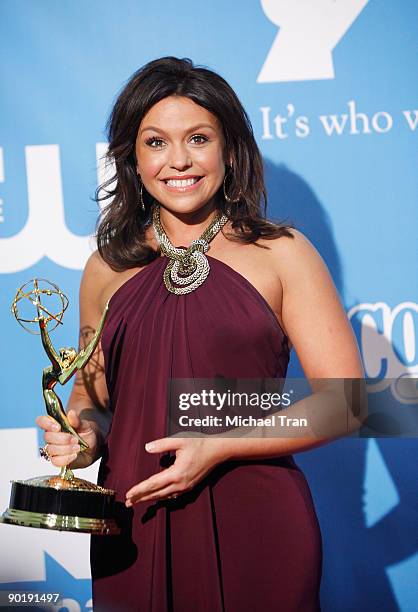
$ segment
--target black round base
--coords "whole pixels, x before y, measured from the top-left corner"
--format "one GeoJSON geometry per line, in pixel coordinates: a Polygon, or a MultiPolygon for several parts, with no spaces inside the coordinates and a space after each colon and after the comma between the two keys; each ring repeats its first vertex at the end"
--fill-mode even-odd
{"type": "MultiPolygon", "coordinates": [[[[76,487],[77,478],[70,488],[60,488],[56,486],[51,486],[51,482],[59,482],[55,477],[44,477],[25,481],[13,481],[9,508],[3,513],[2,522],[18,525],[36,527],[42,527],[52,529],[108,535],[118,535],[120,531],[114,518],[114,492],[89,484],[89,488],[85,489],[76,487]]],[[[86,481],[78,481],[82,484],[86,481]]]]}

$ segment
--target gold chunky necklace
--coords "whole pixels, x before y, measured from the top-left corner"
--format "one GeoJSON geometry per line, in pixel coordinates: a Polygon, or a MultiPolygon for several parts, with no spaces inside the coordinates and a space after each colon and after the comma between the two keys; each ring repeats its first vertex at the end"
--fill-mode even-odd
{"type": "Polygon", "coordinates": [[[154,232],[162,253],[171,260],[166,267],[163,278],[167,290],[174,294],[181,295],[189,293],[193,291],[201,285],[206,279],[210,270],[210,265],[204,253],[209,249],[209,243],[215,236],[227,221],[228,217],[224,214],[218,214],[204,231],[198,239],[192,241],[191,245],[187,248],[178,248],[173,246],[163,228],[160,219],[160,208],[158,204],[153,207],[153,226],[154,232]]]}

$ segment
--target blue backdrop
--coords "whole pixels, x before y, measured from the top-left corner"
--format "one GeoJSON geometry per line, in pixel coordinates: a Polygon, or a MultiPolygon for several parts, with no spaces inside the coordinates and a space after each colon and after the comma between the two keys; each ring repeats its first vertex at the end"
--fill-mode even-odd
{"type": "MultiPolygon", "coordinates": [[[[368,376],[374,379],[371,391],[397,395],[389,380],[406,374],[417,376],[417,283],[412,262],[416,260],[418,95],[417,70],[418,4],[413,0],[243,0],[236,2],[109,0],[3,0],[0,5],[1,74],[0,121],[0,310],[2,349],[0,353],[2,408],[0,415],[1,480],[0,509],[8,505],[10,479],[30,477],[48,471],[36,452],[41,439],[33,421],[43,410],[40,389],[41,368],[47,364],[38,339],[23,333],[8,310],[17,287],[36,275],[56,281],[72,301],[63,329],[56,333],[56,346],[77,343],[77,297],[81,270],[94,245],[91,238],[98,210],[91,197],[104,172],[99,160],[106,148],[104,125],[118,90],[136,69],[151,59],[165,55],[186,56],[221,73],[235,89],[248,112],[265,160],[270,217],[292,220],[311,240],[326,260],[356,332],[368,376]]],[[[418,610],[418,531],[416,439],[343,440],[296,457],[311,484],[324,538],[323,607],[324,611],[381,610],[418,610]]],[[[0,525],[0,591],[31,589],[62,594],[60,607],[71,612],[91,608],[87,536],[0,525]]],[[[289,375],[298,376],[301,368],[293,354],[289,375]]],[[[81,476],[94,479],[96,465],[81,476]]]]}

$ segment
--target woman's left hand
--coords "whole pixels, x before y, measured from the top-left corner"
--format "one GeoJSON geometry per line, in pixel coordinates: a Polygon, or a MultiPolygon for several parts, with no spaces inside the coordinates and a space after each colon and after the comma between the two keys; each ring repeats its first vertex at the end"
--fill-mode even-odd
{"type": "Polygon", "coordinates": [[[172,498],[192,489],[201,480],[218,464],[227,458],[222,454],[222,447],[225,447],[225,440],[211,436],[206,436],[197,438],[185,438],[169,437],[156,440],[145,445],[147,452],[154,453],[162,453],[175,450],[176,457],[175,462],[169,467],[141,482],[127,491],[125,506],[130,507],[137,502],[172,498]]]}

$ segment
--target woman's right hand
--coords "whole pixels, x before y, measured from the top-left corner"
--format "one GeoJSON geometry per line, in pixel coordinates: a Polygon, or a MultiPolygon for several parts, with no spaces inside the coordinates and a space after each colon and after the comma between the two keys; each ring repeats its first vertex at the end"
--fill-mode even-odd
{"type": "Polygon", "coordinates": [[[89,448],[80,453],[80,446],[77,439],[72,434],[63,432],[59,423],[49,416],[37,416],[36,423],[40,428],[44,430],[44,440],[47,445],[47,450],[52,464],[57,467],[62,467],[68,465],[71,469],[87,467],[96,461],[99,455],[99,438],[97,432],[93,427],[91,422],[80,418],[75,410],[69,409],[67,416],[69,423],[87,444],[89,448]]]}

